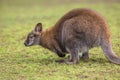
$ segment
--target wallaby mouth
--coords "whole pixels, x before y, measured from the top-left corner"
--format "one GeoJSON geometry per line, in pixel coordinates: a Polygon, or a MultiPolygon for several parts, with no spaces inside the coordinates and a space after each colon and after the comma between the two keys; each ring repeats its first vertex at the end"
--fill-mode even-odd
{"type": "Polygon", "coordinates": [[[25,41],[24,44],[27,48],[28,46],[28,45],[25,41]]]}
{"type": "Polygon", "coordinates": [[[24,45],[27,47],[34,45],[31,41],[31,43],[24,42],[24,45]]]}

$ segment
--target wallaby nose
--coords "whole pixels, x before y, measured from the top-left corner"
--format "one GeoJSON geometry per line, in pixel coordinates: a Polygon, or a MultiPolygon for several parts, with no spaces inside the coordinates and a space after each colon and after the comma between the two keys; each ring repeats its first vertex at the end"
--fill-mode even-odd
{"type": "Polygon", "coordinates": [[[27,46],[27,44],[28,43],[24,42],[24,45],[27,46]]]}

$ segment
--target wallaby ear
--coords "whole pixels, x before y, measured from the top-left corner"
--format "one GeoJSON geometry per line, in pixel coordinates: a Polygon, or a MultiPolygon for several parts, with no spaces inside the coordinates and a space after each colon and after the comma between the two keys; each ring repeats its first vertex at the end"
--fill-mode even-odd
{"type": "Polygon", "coordinates": [[[42,23],[38,23],[37,25],[36,23],[35,30],[37,32],[41,32],[42,30],[42,23]]]}

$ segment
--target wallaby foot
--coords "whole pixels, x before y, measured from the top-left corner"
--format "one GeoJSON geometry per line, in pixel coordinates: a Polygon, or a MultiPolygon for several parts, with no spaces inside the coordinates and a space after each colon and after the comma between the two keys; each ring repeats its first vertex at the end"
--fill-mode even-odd
{"type": "Polygon", "coordinates": [[[61,53],[57,53],[58,56],[61,57],[65,57],[66,55],[61,53]]]}
{"type": "Polygon", "coordinates": [[[75,62],[68,60],[66,60],[65,63],[68,64],[77,64],[75,62]]]}
{"type": "Polygon", "coordinates": [[[84,61],[88,61],[89,57],[89,56],[88,52],[84,52],[81,57],[81,59],[86,60],[84,61]]]}
{"type": "Polygon", "coordinates": [[[61,60],[55,60],[55,62],[60,63],[64,63],[66,61],[63,59],[59,59],[61,60]]]}

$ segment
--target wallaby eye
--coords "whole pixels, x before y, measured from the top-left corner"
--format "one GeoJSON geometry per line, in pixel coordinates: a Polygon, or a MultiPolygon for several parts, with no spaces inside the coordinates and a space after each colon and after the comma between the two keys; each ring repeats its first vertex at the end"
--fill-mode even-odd
{"type": "Polygon", "coordinates": [[[35,36],[31,36],[29,38],[31,39],[35,36]]]}
{"type": "Polygon", "coordinates": [[[34,38],[35,37],[38,35],[34,34],[34,38]]]}

